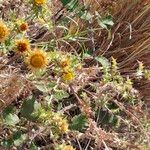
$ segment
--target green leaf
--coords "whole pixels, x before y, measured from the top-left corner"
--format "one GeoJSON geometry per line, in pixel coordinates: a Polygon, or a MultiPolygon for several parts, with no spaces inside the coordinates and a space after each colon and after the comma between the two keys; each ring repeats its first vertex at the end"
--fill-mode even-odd
{"type": "Polygon", "coordinates": [[[111,26],[115,25],[114,24],[113,19],[111,15],[106,16],[104,19],[103,17],[103,21],[102,19],[103,24],[111,26]]]}
{"type": "Polygon", "coordinates": [[[6,107],[3,111],[3,116],[4,118],[8,115],[13,112],[13,106],[10,106],[6,107]]]}
{"type": "Polygon", "coordinates": [[[51,82],[48,84],[48,88],[53,88],[57,85],[56,82],[51,82]]]}
{"type": "Polygon", "coordinates": [[[70,129],[80,131],[82,131],[83,127],[84,128],[87,121],[86,116],[81,114],[82,115],[80,115],[73,117],[72,122],[70,126],[70,129]]]}
{"type": "Polygon", "coordinates": [[[111,114],[108,112],[104,110],[102,110],[98,113],[100,114],[96,114],[99,116],[99,120],[101,123],[102,124],[107,124],[113,126],[117,126],[119,122],[119,120],[117,116],[118,115],[112,114],[111,114]]]}
{"type": "Polygon", "coordinates": [[[9,149],[13,144],[13,140],[11,139],[3,139],[1,143],[1,146],[5,149],[9,149]]]}
{"type": "Polygon", "coordinates": [[[55,90],[54,97],[55,99],[60,100],[64,98],[70,97],[68,96],[70,95],[66,92],[62,90],[55,90]]]}
{"type": "Polygon", "coordinates": [[[106,16],[102,18],[98,12],[96,12],[97,19],[99,26],[100,26],[105,29],[109,30],[114,24],[113,19],[111,15],[106,16]]]}
{"type": "Polygon", "coordinates": [[[18,116],[15,114],[10,114],[8,115],[4,118],[7,125],[12,125],[13,126],[17,124],[18,122],[19,124],[19,120],[20,121],[18,116]]]}
{"type": "Polygon", "coordinates": [[[29,150],[38,150],[38,147],[32,142],[30,146],[29,150]]]}
{"type": "Polygon", "coordinates": [[[89,12],[85,11],[81,17],[82,19],[87,20],[91,20],[93,18],[93,14],[92,16],[89,12]]]}
{"type": "Polygon", "coordinates": [[[61,1],[63,5],[64,6],[68,9],[72,11],[76,9],[74,8],[77,8],[78,4],[79,1],[77,0],[61,0],[61,1]]]}
{"type": "Polygon", "coordinates": [[[21,116],[29,120],[35,121],[38,117],[38,116],[32,114],[35,112],[41,107],[40,102],[39,104],[36,100],[35,102],[35,99],[31,98],[33,99],[26,100],[23,102],[20,113],[21,113],[21,116]]]}
{"type": "Polygon", "coordinates": [[[61,1],[64,6],[68,4],[71,0],[61,0],[61,1]]]}
{"type": "Polygon", "coordinates": [[[110,68],[111,64],[108,60],[108,59],[102,56],[95,57],[96,60],[100,63],[101,63],[102,67],[105,68],[110,68]]]}
{"type": "Polygon", "coordinates": [[[41,82],[36,83],[34,84],[38,90],[39,90],[44,93],[48,92],[48,90],[45,84],[41,82]]]}
{"type": "Polygon", "coordinates": [[[20,131],[18,131],[13,134],[14,145],[17,146],[21,146],[19,145],[23,144],[23,141],[24,143],[27,137],[27,135],[26,134],[22,134],[22,132],[20,131]]]}
{"type": "Polygon", "coordinates": [[[19,124],[19,120],[20,121],[18,116],[15,114],[13,114],[13,108],[14,107],[10,106],[6,108],[5,108],[3,112],[3,117],[5,121],[6,124],[8,125],[12,125],[13,126],[17,124],[18,122],[19,124]]]}

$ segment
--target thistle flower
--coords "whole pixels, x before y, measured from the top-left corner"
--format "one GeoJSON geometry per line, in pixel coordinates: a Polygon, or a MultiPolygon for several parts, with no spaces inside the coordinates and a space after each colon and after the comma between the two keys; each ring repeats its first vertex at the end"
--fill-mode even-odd
{"type": "Polygon", "coordinates": [[[71,81],[75,76],[73,71],[69,70],[65,71],[64,70],[62,77],[63,80],[66,81],[71,81]]]}
{"type": "Polygon", "coordinates": [[[30,44],[28,39],[18,39],[20,40],[16,40],[15,43],[15,47],[17,51],[22,53],[25,52],[29,51],[30,49],[30,44]]]}
{"type": "Polygon", "coordinates": [[[76,150],[70,145],[65,145],[62,150],[76,150]]]}
{"type": "Polygon", "coordinates": [[[20,31],[24,31],[28,30],[28,24],[26,22],[22,22],[19,27],[20,31]]]}
{"type": "Polygon", "coordinates": [[[54,123],[55,123],[58,128],[61,134],[62,133],[63,134],[68,132],[69,129],[68,128],[69,126],[67,120],[62,118],[60,115],[55,114],[54,118],[52,119],[54,123]]]}
{"type": "Polygon", "coordinates": [[[34,0],[35,4],[38,5],[42,5],[46,3],[48,1],[46,0],[34,0]]]}
{"type": "Polygon", "coordinates": [[[65,67],[69,66],[70,63],[68,58],[65,58],[61,60],[59,64],[61,68],[65,68],[65,67]]]}
{"type": "Polygon", "coordinates": [[[41,69],[45,68],[48,63],[47,53],[39,49],[34,49],[36,50],[32,51],[29,53],[27,59],[26,57],[26,62],[29,66],[29,68],[31,68],[33,70],[41,69]]]}
{"type": "Polygon", "coordinates": [[[62,145],[57,145],[55,149],[56,150],[75,150],[71,145],[61,144],[62,145]]]}
{"type": "Polygon", "coordinates": [[[4,42],[6,40],[10,33],[9,34],[9,30],[5,24],[1,21],[0,22],[0,42],[4,42]]]}
{"type": "Polygon", "coordinates": [[[60,132],[63,134],[68,132],[68,127],[69,127],[68,123],[66,119],[64,119],[59,122],[58,123],[58,127],[60,132]]]}

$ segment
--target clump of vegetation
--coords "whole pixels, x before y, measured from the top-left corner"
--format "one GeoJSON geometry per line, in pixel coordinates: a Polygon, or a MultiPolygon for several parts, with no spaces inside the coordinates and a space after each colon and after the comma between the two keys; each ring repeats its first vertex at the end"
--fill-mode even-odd
{"type": "Polygon", "coordinates": [[[150,43],[149,35],[150,31],[150,6],[147,0],[128,1],[114,0],[97,0],[86,0],[82,1],[78,0],[63,0],[59,1],[41,0],[9,0],[0,3],[0,92],[0,106],[1,110],[0,119],[0,149],[17,149],[44,150],[48,149],[53,150],[100,150],[104,149],[109,150],[114,149],[125,150],[129,149],[138,150],[145,150],[150,148],[149,130],[150,128],[149,113],[149,101],[150,95],[148,91],[150,87],[149,49],[150,43]]]}

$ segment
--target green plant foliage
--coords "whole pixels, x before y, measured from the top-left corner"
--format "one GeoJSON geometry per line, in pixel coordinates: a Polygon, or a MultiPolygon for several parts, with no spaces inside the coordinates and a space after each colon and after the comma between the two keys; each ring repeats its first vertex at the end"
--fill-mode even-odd
{"type": "Polygon", "coordinates": [[[3,116],[4,120],[7,125],[12,125],[13,126],[17,124],[18,122],[19,124],[19,120],[20,121],[18,116],[17,115],[13,113],[13,108],[14,107],[10,106],[6,108],[5,109],[3,112],[3,116]]]}
{"type": "Polygon", "coordinates": [[[114,127],[118,126],[119,122],[117,115],[113,114],[110,114],[109,112],[102,110],[98,113],[100,114],[97,114],[99,117],[100,124],[105,125],[107,125],[116,126],[114,127]]]}
{"type": "Polygon", "coordinates": [[[103,28],[108,30],[111,29],[111,28],[114,24],[113,19],[111,15],[108,15],[104,17],[103,16],[102,18],[98,12],[96,12],[97,19],[99,26],[101,26],[103,28]]]}
{"type": "Polygon", "coordinates": [[[76,116],[72,119],[72,123],[70,125],[70,129],[80,131],[82,131],[85,126],[87,122],[86,116],[81,114],[76,116]]]}
{"type": "Polygon", "coordinates": [[[76,10],[75,9],[78,5],[78,0],[61,0],[61,1],[63,5],[64,6],[69,10],[74,11],[72,10],[76,10]]]}
{"type": "Polygon", "coordinates": [[[19,146],[26,140],[27,136],[26,134],[22,134],[22,132],[20,131],[18,131],[14,133],[13,136],[14,145],[17,146],[19,146]]]}
{"type": "Polygon", "coordinates": [[[38,147],[32,142],[30,146],[29,150],[38,150],[38,147]]]}
{"type": "Polygon", "coordinates": [[[101,63],[101,64],[103,68],[104,69],[108,68],[108,70],[111,66],[111,64],[108,59],[102,56],[95,57],[96,60],[100,63],[101,63]]]}
{"type": "Polygon", "coordinates": [[[73,0],[61,0],[61,1],[64,6],[71,2],[73,0]]]}
{"type": "Polygon", "coordinates": [[[146,1],[140,0],[113,0],[81,0],[13,0],[0,0],[0,113],[0,150],[27,150],[25,149],[34,150],[74,150],[83,149],[87,150],[106,149],[119,149],[123,150],[130,149],[146,149],[144,145],[148,144],[149,136],[148,131],[150,128],[148,108],[149,92],[149,81],[150,77],[149,58],[149,31],[150,33],[149,5],[146,1]]]}
{"type": "Polygon", "coordinates": [[[21,131],[17,131],[13,133],[12,137],[11,137],[7,139],[2,140],[1,144],[4,149],[8,149],[12,146],[14,145],[15,146],[19,146],[24,143],[27,138],[27,135],[26,134],[22,134],[22,132],[21,131]]]}
{"type": "Polygon", "coordinates": [[[1,142],[1,146],[5,149],[9,149],[13,144],[13,140],[11,139],[3,139],[1,142]]]}
{"type": "Polygon", "coordinates": [[[63,100],[61,99],[65,98],[69,97],[69,94],[63,90],[55,90],[54,93],[54,98],[57,100],[63,100]]]}
{"type": "Polygon", "coordinates": [[[41,106],[37,101],[34,100],[36,99],[31,98],[33,99],[26,100],[23,102],[20,113],[21,113],[21,116],[27,119],[35,121],[38,117],[38,116],[33,115],[34,112],[38,110],[41,106]]]}

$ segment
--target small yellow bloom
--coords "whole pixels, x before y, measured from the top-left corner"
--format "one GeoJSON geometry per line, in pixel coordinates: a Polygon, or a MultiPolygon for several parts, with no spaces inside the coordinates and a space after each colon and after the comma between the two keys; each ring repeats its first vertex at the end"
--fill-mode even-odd
{"type": "Polygon", "coordinates": [[[61,149],[64,150],[76,150],[70,145],[66,145],[61,149]]]}
{"type": "Polygon", "coordinates": [[[18,52],[22,52],[20,53],[26,52],[30,50],[30,45],[29,40],[25,39],[20,39],[15,41],[16,49],[18,52]]]}
{"type": "Polygon", "coordinates": [[[22,22],[19,27],[20,31],[24,31],[28,30],[28,24],[26,22],[22,22]]]}
{"type": "Polygon", "coordinates": [[[26,62],[29,66],[29,68],[31,68],[33,70],[41,69],[45,68],[48,63],[47,53],[39,49],[35,49],[35,50],[30,52],[28,55],[28,56],[26,60],[26,62]]]}
{"type": "Polygon", "coordinates": [[[74,77],[75,76],[73,71],[67,71],[63,72],[62,78],[64,79],[62,80],[68,81],[72,80],[74,77]]]}
{"type": "Polygon", "coordinates": [[[1,21],[0,22],[0,42],[4,42],[6,40],[10,33],[9,34],[9,30],[5,24],[1,21]]]}
{"type": "Polygon", "coordinates": [[[69,127],[67,120],[62,118],[60,115],[55,114],[55,115],[52,120],[53,120],[54,124],[55,123],[59,130],[59,132],[63,134],[68,132],[70,130],[68,129],[69,127]]]}
{"type": "Polygon", "coordinates": [[[46,3],[48,1],[46,0],[34,0],[35,4],[38,5],[42,5],[46,3]]]}
{"type": "Polygon", "coordinates": [[[67,128],[69,127],[68,123],[66,119],[64,119],[60,121],[59,120],[58,125],[59,131],[63,134],[68,132],[69,129],[67,128]]]}
{"type": "Polygon", "coordinates": [[[62,150],[76,150],[70,145],[61,144],[60,146],[59,144],[59,149],[62,150]]]}

